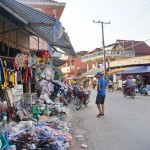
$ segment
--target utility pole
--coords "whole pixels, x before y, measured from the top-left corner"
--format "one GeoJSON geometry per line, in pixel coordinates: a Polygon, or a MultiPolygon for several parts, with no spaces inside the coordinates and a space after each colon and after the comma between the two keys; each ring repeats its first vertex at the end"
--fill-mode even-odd
{"type": "Polygon", "coordinates": [[[106,24],[110,24],[110,20],[109,22],[98,21],[94,21],[93,19],[93,23],[101,23],[102,31],[102,38],[103,52],[103,57],[104,71],[104,76],[105,78],[107,74],[106,65],[106,57],[105,46],[104,33],[104,29],[103,25],[106,24]]]}

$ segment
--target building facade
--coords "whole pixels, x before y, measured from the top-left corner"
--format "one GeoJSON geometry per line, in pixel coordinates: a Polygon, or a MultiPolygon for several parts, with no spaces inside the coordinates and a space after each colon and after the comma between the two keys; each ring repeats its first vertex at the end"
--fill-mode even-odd
{"type": "MultiPolygon", "coordinates": [[[[63,76],[66,77],[77,77],[83,74],[87,71],[87,64],[81,61],[81,57],[87,53],[86,51],[82,51],[77,53],[77,57],[74,58],[63,54],[61,58],[61,59],[67,61],[65,62],[67,63],[62,66],[61,67],[61,71],[63,72],[63,76]]],[[[92,67],[92,63],[91,62],[89,66],[91,67],[89,69],[93,68],[92,67]]]]}
{"type": "MultiPolygon", "coordinates": [[[[140,57],[143,56],[150,55],[150,48],[146,43],[142,41],[124,40],[116,40],[116,42],[112,44],[105,47],[106,51],[105,53],[106,57],[106,64],[107,68],[112,68],[126,66],[125,62],[124,64],[123,62],[127,61],[125,60],[130,60],[130,58],[140,57]]],[[[90,54],[86,54],[85,56],[82,56],[82,61],[88,64],[88,63],[93,62],[94,66],[98,67],[99,65],[103,63],[103,52],[100,48],[99,50],[90,54]]],[[[132,61],[131,63],[129,62],[128,64],[129,66],[132,65],[132,61]]]]}
{"type": "MultiPolygon", "coordinates": [[[[31,7],[48,14],[53,16],[58,19],[60,19],[66,5],[66,3],[61,3],[56,1],[50,0],[16,0],[26,5],[31,7]]],[[[44,40],[40,39],[39,38],[34,36],[35,37],[31,36],[33,37],[30,37],[30,48],[33,49],[49,49],[48,45],[44,40]]]]}

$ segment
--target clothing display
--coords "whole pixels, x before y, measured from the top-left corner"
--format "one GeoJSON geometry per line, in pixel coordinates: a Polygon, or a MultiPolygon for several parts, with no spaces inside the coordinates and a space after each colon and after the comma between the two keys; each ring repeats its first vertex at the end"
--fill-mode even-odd
{"type": "Polygon", "coordinates": [[[48,50],[29,50],[25,52],[12,48],[8,48],[6,44],[0,43],[0,56],[0,92],[1,90],[0,96],[0,149],[4,148],[7,150],[33,149],[50,150],[69,150],[69,144],[72,139],[71,132],[71,124],[64,121],[69,113],[69,109],[64,106],[62,101],[57,97],[59,90],[62,86],[60,81],[55,81],[54,79],[56,72],[49,66],[50,60],[50,54],[48,50]],[[31,83],[36,82],[36,93],[23,93],[25,86],[31,88],[31,83]],[[8,133],[1,136],[1,132],[8,133]],[[5,143],[1,141],[4,139],[5,143]],[[14,58],[8,58],[10,57],[16,57],[14,58]],[[39,93],[39,96],[36,95],[39,93]]]}
{"type": "Polygon", "coordinates": [[[15,82],[14,69],[14,67],[13,60],[3,59],[5,58],[0,58],[0,83],[4,89],[5,88],[10,86],[14,86],[15,82]]]}

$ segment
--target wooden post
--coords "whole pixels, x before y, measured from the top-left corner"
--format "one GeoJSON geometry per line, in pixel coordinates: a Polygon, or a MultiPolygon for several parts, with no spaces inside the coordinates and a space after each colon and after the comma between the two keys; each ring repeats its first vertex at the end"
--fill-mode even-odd
{"type": "Polygon", "coordinates": [[[5,23],[3,19],[3,45],[4,43],[4,35],[5,27],[5,23]]]}
{"type": "Polygon", "coordinates": [[[18,46],[18,31],[20,30],[17,30],[16,33],[16,49],[18,46]]]}
{"type": "Polygon", "coordinates": [[[31,96],[31,81],[29,77],[29,93],[31,96]]]}
{"type": "MultiPolygon", "coordinates": [[[[12,31],[9,31],[9,32],[8,45],[8,54],[7,54],[9,58],[10,50],[10,32],[12,31]]],[[[9,30],[11,29],[11,23],[9,26],[9,30]]]]}

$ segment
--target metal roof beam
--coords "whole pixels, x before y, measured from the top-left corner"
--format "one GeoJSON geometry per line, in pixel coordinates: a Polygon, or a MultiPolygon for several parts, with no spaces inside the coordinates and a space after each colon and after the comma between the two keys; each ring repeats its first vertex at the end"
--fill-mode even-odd
{"type": "Polygon", "coordinates": [[[18,30],[20,28],[16,28],[2,32],[0,32],[0,34],[4,34],[10,32],[18,30]]]}
{"type": "Polygon", "coordinates": [[[29,25],[34,26],[48,26],[53,27],[53,24],[52,23],[48,24],[50,23],[29,23],[29,25]]]}

